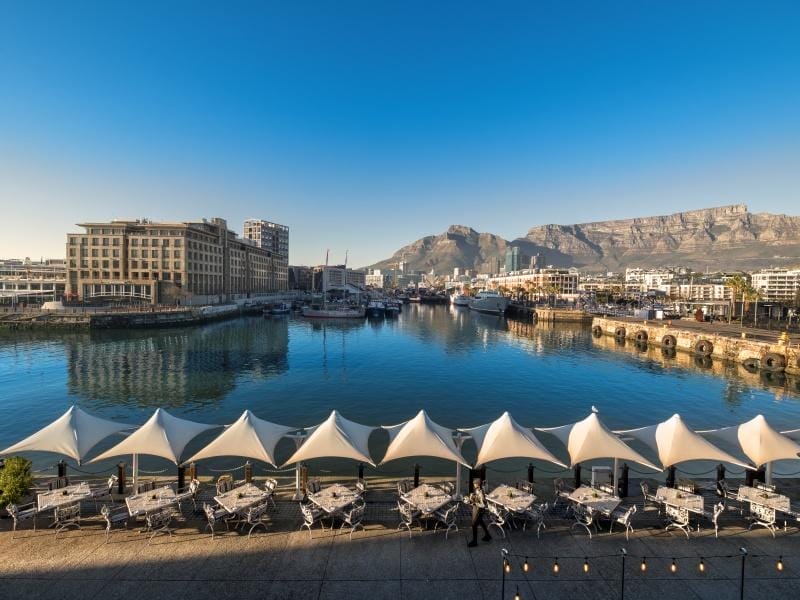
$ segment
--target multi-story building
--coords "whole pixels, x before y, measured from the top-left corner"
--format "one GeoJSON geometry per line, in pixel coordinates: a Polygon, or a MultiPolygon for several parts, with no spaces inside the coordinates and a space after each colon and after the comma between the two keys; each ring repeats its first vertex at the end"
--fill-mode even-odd
{"type": "Polygon", "coordinates": [[[314,286],[317,291],[327,291],[336,289],[363,290],[366,286],[366,273],[361,270],[356,270],[347,268],[343,265],[335,266],[319,266],[314,268],[314,286]]]}
{"type": "Polygon", "coordinates": [[[634,292],[645,292],[658,289],[665,285],[669,284],[675,278],[675,271],[672,269],[653,269],[627,268],[625,274],[625,286],[627,291],[634,292]]]}
{"type": "Polygon", "coordinates": [[[67,283],[65,296],[70,299],[122,298],[143,300],[155,303],[182,304],[222,302],[255,294],[286,289],[286,283],[278,279],[277,268],[284,259],[229,230],[225,219],[216,218],[199,222],[153,222],[148,220],[83,223],[84,233],[67,234],[67,283]]]}
{"type": "Polygon", "coordinates": [[[548,267],[540,269],[529,269],[492,276],[486,279],[488,287],[493,288],[503,287],[512,290],[521,288],[532,293],[556,293],[561,296],[577,295],[579,275],[578,271],[548,267]]]}
{"type": "Polygon", "coordinates": [[[289,242],[289,227],[261,219],[249,219],[244,222],[244,228],[243,237],[254,242],[259,247],[271,253],[275,266],[276,289],[289,289],[288,276],[289,242]]]}
{"type": "Polygon", "coordinates": [[[65,293],[66,281],[66,262],[62,259],[50,259],[39,262],[27,258],[23,260],[14,259],[0,260],[0,302],[15,304],[19,302],[32,303],[61,299],[65,293]]]}
{"type": "Polygon", "coordinates": [[[393,285],[393,278],[391,273],[380,269],[369,269],[365,276],[365,284],[374,288],[384,289],[393,285]]]}
{"type": "Polygon", "coordinates": [[[667,284],[654,288],[665,293],[667,297],[677,300],[696,301],[725,301],[729,302],[733,301],[733,289],[723,284],[719,284],[700,282],[702,283],[695,283],[667,284]]]}
{"type": "Polygon", "coordinates": [[[770,301],[788,302],[800,300],[800,269],[791,270],[783,269],[765,269],[751,274],[751,284],[753,288],[760,292],[763,300],[770,301]]]}
{"type": "Polygon", "coordinates": [[[288,266],[288,289],[297,290],[310,291],[313,287],[313,271],[312,267],[304,266],[288,266]]]}
{"type": "Polygon", "coordinates": [[[520,248],[516,246],[512,246],[507,248],[505,256],[505,272],[508,273],[517,272],[530,262],[530,258],[521,252],[520,248]]]}

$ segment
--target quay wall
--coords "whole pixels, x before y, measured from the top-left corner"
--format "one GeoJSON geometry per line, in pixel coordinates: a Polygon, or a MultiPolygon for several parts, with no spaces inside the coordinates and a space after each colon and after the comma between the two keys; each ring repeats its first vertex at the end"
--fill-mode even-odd
{"type": "Polygon", "coordinates": [[[677,352],[684,352],[703,358],[708,357],[742,364],[752,369],[800,375],[800,345],[792,345],[778,342],[777,335],[775,341],[767,341],[749,338],[735,337],[729,334],[703,330],[695,330],[682,328],[678,325],[661,322],[629,320],[595,317],[592,322],[592,331],[595,336],[608,336],[618,339],[665,348],[673,348],[677,352]]]}

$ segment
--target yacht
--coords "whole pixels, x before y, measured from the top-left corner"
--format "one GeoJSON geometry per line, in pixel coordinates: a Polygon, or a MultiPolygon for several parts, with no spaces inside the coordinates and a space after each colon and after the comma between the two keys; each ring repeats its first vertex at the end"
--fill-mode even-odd
{"type": "Polygon", "coordinates": [[[370,301],[366,308],[366,312],[367,316],[377,318],[383,317],[385,313],[385,304],[381,301],[370,301]]]}
{"type": "Polygon", "coordinates": [[[469,308],[478,312],[501,315],[504,314],[509,304],[509,300],[496,291],[492,290],[484,290],[477,293],[475,297],[471,298],[469,304],[469,308]]]}
{"type": "Polygon", "coordinates": [[[469,306],[471,297],[462,293],[453,293],[450,297],[450,301],[452,305],[457,306],[462,306],[464,307],[469,306]]]}
{"type": "Polygon", "coordinates": [[[344,305],[334,306],[315,308],[306,305],[302,310],[302,315],[307,318],[364,318],[366,309],[362,306],[348,306],[344,305]]]}

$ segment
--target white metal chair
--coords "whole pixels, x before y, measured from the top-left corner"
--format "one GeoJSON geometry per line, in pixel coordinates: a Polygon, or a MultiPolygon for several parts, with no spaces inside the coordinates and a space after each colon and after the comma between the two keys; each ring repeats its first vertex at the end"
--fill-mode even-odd
{"type": "Polygon", "coordinates": [[[111,475],[108,479],[105,485],[90,486],[91,498],[95,503],[95,509],[98,510],[99,506],[99,501],[105,498],[113,499],[112,494],[113,489],[118,480],[117,475],[111,475]]]}
{"type": "Polygon", "coordinates": [[[314,494],[320,492],[321,488],[320,482],[318,478],[315,478],[308,481],[307,486],[307,493],[314,494]]]}
{"type": "Polygon", "coordinates": [[[174,531],[170,527],[173,517],[173,513],[171,509],[163,509],[146,515],[147,530],[151,532],[150,538],[148,540],[148,546],[155,537],[160,534],[166,534],[172,537],[174,531]]]}
{"type": "Polygon", "coordinates": [[[665,511],[668,521],[665,530],[676,528],[682,530],[688,539],[689,537],[690,521],[689,512],[686,507],[677,507],[667,504],[665,506],[665,511]]]}
{"type": "Polygon", "coordinates": [[[626,542],[629,538],[629,533],[633,532],[632,520],[637,511],[636,504],[626,508],[618,507],[611,513],[610,518],[611,522],[610,524],[609,533],[613,532],[614,523],[617,523],[623,526],[625,530],[626,542]]]}
{"type": "Polygon", "coordinates": [[[523,512],[515,514],[515,518],[520,518],[523,522],[523,531],[526,530],[528,522],[534,527],[536,527],[537,537],[538,539],[542,529],[546,529],[546,525],[544,519],[544,515],[548,509],[548,503],[544,503],[539,505],[534,505],[523,512]]]}
{"type": "Polygon", "coordinates": [[[194,510],[196,510],[196,500],[200,487],[200,481],[194,478],[193,478],[187,487],[177,492],[176,497],[179,507],[181,506],[183,501],[187,500],[191,500],[193,505],[194,510]]]}
{"type": "Polygon", "coordinates": [[[355,490],[359,497],[363,497],[366,493],[366,484],[364,480],[359,479],[356,483],[355,486],[355,490]]]}
{"type": "Polygon", "coordinates": [[[38,510],[36,503],[30,503],[19,505],[13,503],[6,506],[6,510],[13,520],[12,539],[15,539],[15,533],[19,524],[29,520],[33,520],[33,530],[36,531],[36,517],[38,510]]]}
{"type": "Polygon", "coordinates": [[[506,536],[505,527],[506,526],[509,513],[507,510],[492,502],[488,502],[486,508],[485,514],[489,517],[489,522],[487,528],[493,526],[497,527],[505,540],[506,536]]]}
{"type": "Polygon", "coordinates": [[[324,530],[324,525],[322,521],[324,514],[321,510],[313,508],[310,504],[304,503],[300,503],[300,508],[303,519],[303,522],[300,529],[306,527],[309,531],[309,535],[313,540],[313,535],[311,529],[314,524],[318,522],[320,523],[320,527],[324,530]]]}
{"type": "Polygon", "coordinates": [[[521,480],[517,482],[516,486],[518,490],[534,495],[534,484],[530,482],[526,481],[521,481],[521,480]]]}
{"type": "Polygon", "coordinates": [[[350,539],[352,539],[352,535],[354,531],[359,528],[363,530],[364,528],[362,522],[365,515],[365,503],[362,501],[356,501],[353,505],[349,512],[342,512],[340,518],[342,519],[342,523],[340,527],[340,530],[346,525],[350,527],[350,539]]]}
{"type": "Polygon", "coordinates": [[[776,512],[775,508],[762,505],[761,504],[751,503],[750,506],[750,513],[749,518],[751,522],[748,530],[755,526],[759,526],[764,527],[772,533],[773,538],[775,537],[776,527],[776,512]]]}
{"type": "Polygon", "coordinates": [[[234,484],[232,476],[227,474],[219,476],[219,477],[216,483],[217,495],[220,495],[226,493],[234,488],[234,484]]]}
{"type": "Polygon", "coordinates": [[[661,504],[656,495],[650,492],[650,488],[648,482],[640,482],[640,486],[642,493],[643,499],[642,508],[643,512],[647,510],[648,503],[655,507],[659,515],[661,514],[661,504]]]}
{"type": "Polygon", "coordinates": [[[274,498],[275,491],[277,487],[278,483],[276,479],[267,479],[264,484],[264,489],[266,493],[266,497],[269,502],[276,508],[276,504],[274,498]]]}
{"type": "Polygon", "coordinates": [[[573,489],[567,486],[561,478],[558,478],[553,481],[555,494],[553,502],[553,508],[555,508],[560,500],[567,502],[568,510],[569,510],[568,498],[573,489]]]}
{"type": "Polygon", "coordinates": [[[202,507],[207,519],[207,524],[205,529],[210,529],[212,540],[214,537],[216,523],[220,521],[224,522],[228,531],[229,529],[229,521],[232,516],[223,508],[213,506],[205,502],[202,507]]]}
{"type": "Polygon", "coordinates": [[[101,509],[101,514],[106,522],[106,543],[108,543],[110,533],[114,525],[122,523],[126,529],[130,515],[126,506],[112,507],[104,504],[101,509]]]}
{"type": "Polygon", "coordinates": [[[81,513],[80,502],[64,506],[59,506],[54,509],[54,518],[53,525],[56,537],[60,532],[72,527],[81,529],[80,521],[81,517],[81,513]]]}
{"type": "Polygon", "coordinates": [[[267,523],[264,521],[267,516],[267,511],[269,506],[266,498],[258,504],[249,508],[245,516],[245,523],[251,526],[248,534],[248,538],[250,537],[254,529],[259,526],[263,526],[266,532],[267,528],[267,523]]]}
{"type": "Polygon", "coordinates": [[[398,528],[406,527],[409,532],[409,537],[411,537],[412,529],[411,529],[414,522],[418,518],[419,514],[410,504],[398,500],[397,505],[400,517],[400,521],[398,528]]]}
{"type": "Polygon", "coordinates": [[[719,526],[718,522],[721,514],[725,509],[724,503],[720,502],[715,504],[711,516],[711,520],[714,526],[715,532],[715,538],[718,538],[718,532],[719,526]]]}
{"type": "Polygon", "coordinates": [[[446,529],[445,536],[448,540],[449,532],[451,530],[459,531],[456,520],[459,503],[455,502],[442,508],[434,513],[436,520],[434,530],[436,530],[440,524],[446,529]]]}
{"type": "Polygon", "coordinates": [[[580,504],[575,504],[573,507],[573,515],[575,520],[571,527],[579,526],[584,528],[587,532],[591,540],[592,538],[591,528],[596,528],[597,526],[595,520],[595,511],[590,507],[580,504]]]}
{"type": "Polygon", "coordinates": [[[446,481],[448,482],[443,482],[439,484],[439,488],[447,494],[451,496],[454,494],[455,490],[455,486],[452,482],[446,481]]]}

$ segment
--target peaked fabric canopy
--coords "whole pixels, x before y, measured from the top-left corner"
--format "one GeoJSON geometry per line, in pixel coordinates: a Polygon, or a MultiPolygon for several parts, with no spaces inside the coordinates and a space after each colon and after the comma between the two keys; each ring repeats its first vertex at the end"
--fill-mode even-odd
{"type": "Polygon", "coordinates": [[[143,454],[163,457],[179,465],[181,455],[186,445],[195,437],[201,433],[220,426],[194,422],[175,417],[159,407],[146,423],[121,442],[91,461],[95,462],[120,455],[143,454]]]}
{"type": "Polygon", "coordinates": [[[616,432],[622,434],[629,435],[641,441],[656,452],[664,468],[684,462],[696,460],[709,460],[725,462],[748,468],[752,468],[738,459],[716,447],[700,435],[689,428],[678,414],[674,414],[670,419],[658,424],[636,429],[616,432]]]}
{"type": "Polygon", "coordinates": [[[476,467],[488,462],[505,458],[527,458],[543,460],[568,468],[549,452],[530,430],[521,426],[512,418],[508,412],[504,412],[498,419],[491,423],[468,429],[460,429],[460,431],[468,433],[472,436],[478,448],[476,467]]]}
{"type": "Polygon", "coordinates": [[[328,457],[349,458],[376,466],[369,455],[368,442],[369,436],[376,427],[365,426],[345,419],[335,409],[323,423],[308,429],[309,435],[300,447],[285,464],[286,465],[315,458],[324,458],[328,457]]]}
{"type": "Polygon", "coordinates": [[[103,439],[115,433],[128,429],[132,429],[134,426],[94,417],[76,406],[72,406],[58,419],[32,435],[2,451],[0,455],[5,455],[25,451],[39,451],[52,452],[73,458],[80,464],[90,450],[103,439]]]}
{"type": "Polygon", "coordinates": [[[437,457],[455,461],[465,466],[470,467],[460,453],[453,440],[453,430],[441,426],[432,421],[422,409],[415,417],[408,421],[394,426],[383,426],[390,434],[390,443],[381,464],[400,458],[419,456],[437,457]]]}
{"type": "Polygon", "coordinates": [[[658,471],[662,470],[653,465],[642,456],[624,443],[605,426],[593,411],[587,418],[576,423],[552,428],[539,428],[535,430],[551,433],[561,440],[568,450],[572,466],[585,461],[602,458],[612,458],[626,460],[638,463],[658,471]]]}
{"type": "Polygon", "coordinates": [[[238,456],[257,459],[275,466],[274,454],[275,448],[279,440],[295,428],[275,424],[258,418],[250,410],[245,410],[236,422],[229,426],[215,439],[186,462],[196,461],[200,459],[221,456],[238,456]]]}
{"type": "Polygon", "coordinates": [[[757,467],[770,462],[785,459],[796,459],[800,450],[800,446],[786,435],[781,434],[771,427],[762,415],[758,415],[749,421],[740,425],[702,432],[734,444],[738,444],[744,453],[757,467]]]}

